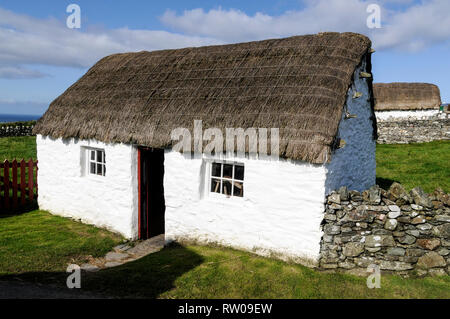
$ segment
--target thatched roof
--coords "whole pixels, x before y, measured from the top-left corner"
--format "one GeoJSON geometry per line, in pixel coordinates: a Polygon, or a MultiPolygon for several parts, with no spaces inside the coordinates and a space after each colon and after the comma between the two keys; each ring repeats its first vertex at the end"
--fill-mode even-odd
{"type": "Polygon", "coordinates": [[[441,104],[440,91],[437,85],[425,83],[402,83],[375,83],[373,86],[374,91],[375,107],[375,111],[404,110],[416,110],[435,109],[439,108],[441,104]]]}
{"type": "Polygon", "coordinates": [[[107,142],[132,143],[157,148],[167,148],[174,144],[171,139],[171,130],[178,127],[186,127],[193,133],[193,120],[203,120],[203,129],[214,127],[222,129],[225,137],[225,128],[280,128],[280,153],[282,157],[318,163],[329,161],[349,87],[355,70],[365,56],[371,73],[370,53],[371,42],[367,37],[352,33],[323,33],[318,35],[310,35],[237,44],[145,52],[118,54],[105,57],[96,64],[79,80],[54,101],[34,129],[35,133],[54,137],[92,139],[107,142]]]}

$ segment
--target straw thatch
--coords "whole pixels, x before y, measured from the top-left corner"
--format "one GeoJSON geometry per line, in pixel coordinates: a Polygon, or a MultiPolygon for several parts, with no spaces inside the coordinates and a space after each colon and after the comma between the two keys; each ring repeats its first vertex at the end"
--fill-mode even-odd
{"type": "Polygon", "coordinates": [[[374,91],[375,107],[375,111],[406,110],[417,110],[436,109],[440,107],[441,103],[440,91],[437,85],[425,83],[375,83],[373,86],[374,91]]]}
{"type": "Polygon", "coordinates": [[[280,156],[317,163],[329,161],[331,152],[336,143],[336,136],[347,94],[355,70],[365,57],[371,73],[370,53],[371,42],[367,37],[352,33],[323,33],[318,35],[310,35],[237,44],[147,52],[116,54],[104,58],[95,65],[76,83],[54,101],[34,129],[35,133],[54,137],[92,139],[107,142],[131,143],[157,148],[167,148],[174,144],[171,139],[171,130],[182,126],[193,132],[193,120],[203,120],[203,129],[214,127],[222,129],[225,137],[225,128],[280,128],[280,156]]]}

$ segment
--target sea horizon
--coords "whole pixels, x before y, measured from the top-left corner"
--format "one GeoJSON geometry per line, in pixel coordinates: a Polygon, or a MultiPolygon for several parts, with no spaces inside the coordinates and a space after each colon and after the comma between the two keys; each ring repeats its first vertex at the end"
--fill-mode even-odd
{"type": "Polygon", "coordinates": [[[18,122],[29,121],[38,120],[42,115],[22,114],[0,114],[0,123],[18,122]]]}

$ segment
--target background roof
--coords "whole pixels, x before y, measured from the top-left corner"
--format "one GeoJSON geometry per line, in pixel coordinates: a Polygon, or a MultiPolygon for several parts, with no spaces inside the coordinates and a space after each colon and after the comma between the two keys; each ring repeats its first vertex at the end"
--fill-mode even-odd
{"type": "Polygon", "coordinates": [[[374,89],[375,111],[396,110],[413,110],[438,109],[441,104],[440,90],[436,85],[425,83],[397,83],[374,83],[373,87],[374,89]]]}

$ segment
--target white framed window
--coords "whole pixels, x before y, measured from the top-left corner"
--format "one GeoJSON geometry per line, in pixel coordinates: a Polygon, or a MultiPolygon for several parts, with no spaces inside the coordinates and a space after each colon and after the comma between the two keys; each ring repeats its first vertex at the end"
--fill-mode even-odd
{"type": "Polygon", "coordinates": [[[106,174],[106,166],[105,151],[100,149],[87,149],[87,169],[88,175],[105,176],[106,174]]]}
{"type": "Polygon", "coordinates": [[[230,197],[244,197],[244,165],[242,164],[233,163],[233,164],[221,162],[211,162],[210,191],[212,193],[221,194],[230,197]]]}

